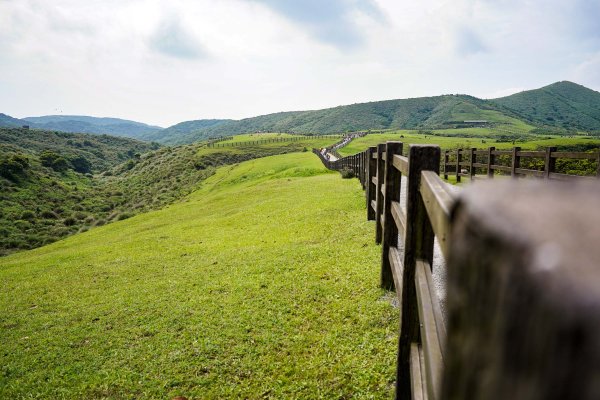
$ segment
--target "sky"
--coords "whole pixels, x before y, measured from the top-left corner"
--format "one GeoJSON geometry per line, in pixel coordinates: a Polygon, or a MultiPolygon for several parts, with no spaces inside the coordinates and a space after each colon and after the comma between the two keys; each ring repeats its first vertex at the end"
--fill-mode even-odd
{"type": "Polygon", "coordinates": [[[0,0],[0,112],[19,118],[52,114],[120,117],[165,127],[186,120],[217,118],[237,119],[282,111],[317,109],[370,101],[462,93],[484,98],[495,98],[568,79],[600,92],[600,0],[181,0],[0,0]]]}

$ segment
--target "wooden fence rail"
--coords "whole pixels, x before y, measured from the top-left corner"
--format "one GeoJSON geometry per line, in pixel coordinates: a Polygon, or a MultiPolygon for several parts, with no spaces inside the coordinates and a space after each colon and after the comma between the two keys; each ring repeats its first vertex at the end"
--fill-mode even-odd
{"type": "Polygon", "coordinates": [[[254,145],[258,145],[270,143],[285,142],[295,142],[312,139],[323,138],[337,138],[341,135],[316,135],[312,136],[306,135],[297,135],[299,136],[274,137],[276,138],[260,139],[234,142],[224,143],[219,143],[221,142],[233,139],[233,136],[224,137],[211,140],[207,142],[207,147],[218,147],[216,148],[225,147],[242,147],[254,145]]]}
{"type": "Polygon", "coordinates": [[[446,324],[432,274],[434,254],[434,242],[436,238],[443,258],[447,260],[450,253],[451,223],[451,211],[455,205],[457,189],[440,179],[440,165],[444,165],[444,175],[448,174],[448,166],[455,165],[457,179],[466,174],[460,172],[461,168],[469,168],[467,175],[473,177],[476,168],[487,169],[487,175],[496,170],[510,172],[513,176],[530,175],[555,179],[564,179],[564,175],[553,172],[554,160],[561,157],[598,160],[598,153],[558,153],[553,147],[543,152],[525,152],[517,148],[510,151],[497,151],[493,148],[481,151],[473,149],[455,151],[455,160],[450,161],[450,152],[445,152],[442,164],[440,147],[433,145],[410,145],[403,156],[404,144],[400,142],[387,142],[354,155],[331,161],[318,150],[313,149],[327,168],[334,170],[352,170],[365,190],[367,219],[375,221],[375,241],[382,244],[381,263],[381,287],[390,290],[395,290],[400,306],[400,325],[397,366],[396,399],[423,399],[436,400],[442,398],[442,380],[445,363],[446,324]],[[519,167],[519,160],[525,157],[536,157],[545,160],[545,170],[534,172],[519,167]],[[510,168],[499,165],[494,162],[496,156],[510,156],[512,160],[510,168]],[[476,156],[488,156],[488,164],[478,162],[476,156]],[[401,196],[406,197],[406,206],[402,207],[401,196]],[[407,178],[407,184],[401,184],[407,178]]]}
{"type": "Polygon", "coordinates": [[[497,171],[514,177],[527,176],[557,180],[590,179],[590,176],[586,176],[561,173],[556,171],[557,159],[578,160],[591,160],[596,162],[596,177],[600,177],[600,151],[592,152],[558,152],[556,147],[549,147],[542,151],[523,151],[519,146],[509,150],[497,150],[494,146],[481,151],[475,148],[466,149],[445,150],[443,166],[445,180],[451,175],[456,176],[456,181],[460,182],[462,177],[468,177],[474,179],[482,177],[493,178],[497,171]],[[530,161],[536,168],[524,168],[524,161],[530,161]],[[508,162],[499,162],[503,156],[508,162]]]}

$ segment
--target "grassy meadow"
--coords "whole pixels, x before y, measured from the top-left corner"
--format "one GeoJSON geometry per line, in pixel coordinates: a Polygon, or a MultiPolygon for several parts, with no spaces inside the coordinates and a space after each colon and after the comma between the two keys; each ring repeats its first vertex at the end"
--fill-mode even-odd
{"type": "Polygon", "coordinates": [[[182,202],[82,233],[44,247],[0,258],[0,398],[94,399],[171,398],[178,395],[191,399],[244,398],[390,398],[393,388],[398,316],[378,287],[379,249],[374,243],[372,223],[366,221],[363,194],[356,180],[342,180],[337,173],[327,172],[312,153],[296,153],[262,158],[220,168],[182,202]]]}
{"type": "Polygon", "coordinates": [[[455,129],[424,131],[410,130],[401,130],[379,134],[371,134],[354,140],[337,151],[343,156],[353,155],[370,147],[388,141],[401,141],[408,144],[438,144],[443,150],[461,148],[487,148],[493,146],[499,149],[507,149],[517,146],[532,150],[543,147],[556,146],[560,148],[577,148],[600,147],[600,138],[591,136],[571,136],[520,134],[513,139],[509,136],[502,138],[494,129],[480,128],[470,128],[466,129],[455,129]]]}

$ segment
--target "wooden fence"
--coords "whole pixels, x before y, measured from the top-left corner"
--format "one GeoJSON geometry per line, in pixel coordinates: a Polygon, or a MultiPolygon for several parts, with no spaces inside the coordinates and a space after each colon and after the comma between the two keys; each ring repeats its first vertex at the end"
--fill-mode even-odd
{"type": "Polygon", "coordinates": [[[484,150],[479,150],[475,148],[466,149],[448,150],[444,152],[444,158],[443,167],[445,180],[452,174],[456,177],[457,182],[461,182],[461,177],[467,177],[474,179],[482,177],[493,178],[497,172],[515,177],[522,176],[531,176],[541,178],[560,180],[589,179],[588,177],[557,172],[556,167],[558,159],[578,160],[592,160],[597,162],[596,171],[596,176],[600,178],[600,151],[594,152],[558,152],[556,147],[549,147],[544,151],[523,151],[519,146],[509,150],[496,150],[495,146],[484,150]]]}
{"type": "MultiPolygon", "coordinates": [[[[375,221],[375,238],[377,243],[382,245],[381,262],[381,287],[390,290],[395,290],[400,306],[400,327],[397,364],[396,399],[441,399],[443,373],[445,362],[446,324],[432,274],[432,266],[434,255],[434,242],[436,238],[443,258],[447,260],[450,247],[449,242],[451,231],[451,211],[455,205],[457,190],[440,179],[441,149],[434,145],[410,145],[404,157],[405,144],[398,142],[386,142],[363,152],[331,162],[317,150],[313,149],[327,168],[335,170],[352,170],[365,190],[366,198],[367,219],[375,221]],[[402,179],[407,179],[405,193],[401,193],[402,179]],[[406,197],[405,209],[401,204],[401,194],[406,197]]],[[[475,156],[484,153],[476,150],[459,151],[456,166],[458,172],[457,177],[464,176],[459,169],[466,166],[473,175],[476,168],[486,168],[489,173],[498,170],[510,172],[515,176],[522,175],[545,176],[549,178],[562,179],[563,175],[552,172],[553,160],[559,157],[584,158],[597,158],[599,154],[581,153],[558,153],[553,149],[543,152],[523,152],[517,148],[510,151],[497,152],[493,148],[485,151],[490,158],[488,164],[475,162],[475,156]],[[519,168],[518,160],[523,157],[543,157],[546,161],[546,171],[533,172],[519,168]],[[513,162],[511,167],[495,165],[494,156],[511,154],[513,162]],[[463,154],[469,154],[468,161],[460,161],[463,154]]],[[[449,164],[447,151],[444,155],[444,167],[449,164]]]]}
{"type": "MultiPolygon", "coordinates": [[[[290,137],[288,136],[275,138],[261,139],[244,141],[220,143],[216,141],[207,142],[207,146],[215,148],[224,147],[241,147],[271,143],[286,142],[295,142],[312,139],[327,138],[337,138],[341,135],[316,135],[312,136],[304,135],[290,137]]],[[[233,138],[234,137],[221,138],[220,141],[225,141],[233,138]]]]}

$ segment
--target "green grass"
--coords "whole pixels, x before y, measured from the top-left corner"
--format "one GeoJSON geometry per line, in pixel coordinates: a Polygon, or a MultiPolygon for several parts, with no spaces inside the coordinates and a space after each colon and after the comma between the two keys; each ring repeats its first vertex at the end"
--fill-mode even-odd
{"type": "Polygon", "coordinates": [[[280,139],[298,137],[303,137],[303,136],[284,133],[256,133],[252,134],[243,134],[234,136],[230,139],[224,141],[218,142],[222,144],[229,143],[233,143],[248,142],[265,140],[276,139],[280,139]]]}
{"type": "Polygon", "coordinates": [[[472,128],[468,129],[435,130],[424,133],[412,130],[403,130],[380,134],[372,134],[354,140],[346,146],[337,151],[343,156],[351,155],[363,151],[368,147],[389,141],[400,141],[410,144],[437,144],[443,149],[470,148],[486,148],[493,146],[499,149],[507,149],[518,145],[524,149],[535,149],[539,147],[548,147],[552,146],[565,147],[588,146],[600,146],[600,139],[586,136],[567,137],[552,135],[527,135],[520,139],[515,140],[514,145],[512,140],[500,139],[493,135],[493,130],[482,128],[472,128]],[[436,136],[452,134],[453,133],[457,136],[436,136]]]}
{"type": "Polygon", "coordinates": [[[171,398],[177,394],[193,398],[390,398],[393,385],[398,316],[378,288],[379,248],[373,244],[372,223],[366,222],[363,195],[356,180],[342,180],[337,173],[328,173],[311,153],[297,153],[259,159],[221,168],[183,202],[86,232],[38,249],[0,258],[0,398],[55,398],[80,399],[171,398]]]}

